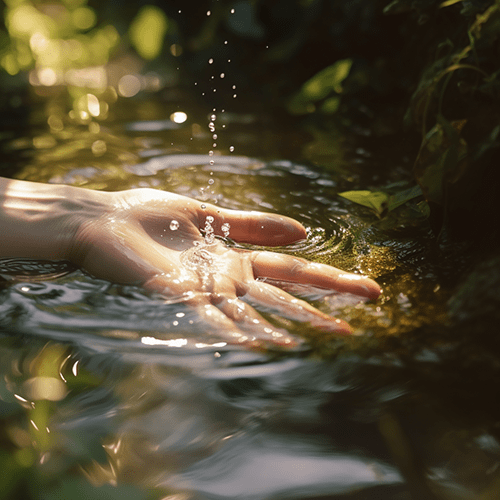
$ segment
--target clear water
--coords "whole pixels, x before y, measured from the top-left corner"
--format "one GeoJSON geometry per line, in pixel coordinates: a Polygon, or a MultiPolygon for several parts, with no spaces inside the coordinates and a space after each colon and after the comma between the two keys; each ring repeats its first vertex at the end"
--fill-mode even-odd
{"type": "MultiPolygon", "coordinates": [[[[294,131],[252,115],[226,114],[227,131],[219,132],[217,154],[206,154],[214,137],[203,129],[204,114],[184,107],[189,118],[182,126],[169,121],[171,102],[143,100],[116,109],[114,119],[94,130],[86,126],[69,126],[59,133],[48,134],[43,121],[35,118],[27,130],[15,130],[4,136],[3,146],[19,178],[113,190],[141,187],[164,189],[231,208],[280,212],[300,220],[308,229],[308,240],[279,250],[371,275],[385,288],[378,302],[364,302],[349,295],[330,295],[304,286],[290,290],[355,326],[354,337],[338,339],[289,322],[285,326],[303,343],[294,350],[255,352],[228,345],[213,332],[207,332],[192,311],[178,303],[169,303],[136,287],[110,284],[63,265],[20,261],[2,263],[0,298],[0,411],[3,461],[16,473],[33,479],[22,487],[31,498],[109,498],[229,499],[395,499],[493,498],[500,449],[484,414],[474,420],[467,409],[458,409],[432,384],[442,376],[449,383],[445,360],[451,344],[428,344],[409,334],[424,325],[443,323],[449,294],[445,273],[433,267],[429,239],[423,235],[404,230],[391,234],[364,209],[357,208],[337,196],[339,191],[363,186],[382,174],[373,172],[382,159],[344,141],[325,156],[307,154],[308,140],[294,131]]],[[[405,161],[395,156],[384,161],[405,161]]]]}

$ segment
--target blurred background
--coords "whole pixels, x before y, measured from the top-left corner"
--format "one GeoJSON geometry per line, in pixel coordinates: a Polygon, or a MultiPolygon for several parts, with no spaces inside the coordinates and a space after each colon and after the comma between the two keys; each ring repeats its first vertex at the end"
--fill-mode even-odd
{"type": "Polygon", "coordinates": [[[309,242],[287,251],[376,277],[385,290],[379,302],[362,304],[337,295],[322,302],[324,309],[350,320],[358,334],[349,340],[324,339],[297,325],[285,324],[294,333],[307,338],[313,354],[252,353],[222,348],[209,336],[199,352],[187,349],[202,331],[189,313],[128,288],[101,282],[78,271],[2,264],[0,288],[0,498],[211,499],[294,498],[384,500],[497,499],[499,490],[500,416],[498,412],[500,299],[499,218],[500,72],[500,0],[230,0],[182,1],[6,0],[0,4],[0,175],[109,190],[143,187],[163,188],[237,209],[285,212],[309,226],[309,242]],[[175,337],[179,324],[185,337],[175,337]]]}

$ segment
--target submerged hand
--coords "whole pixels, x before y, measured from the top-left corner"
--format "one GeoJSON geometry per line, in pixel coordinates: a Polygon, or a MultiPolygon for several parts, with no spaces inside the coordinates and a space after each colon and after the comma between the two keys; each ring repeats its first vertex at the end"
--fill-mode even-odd
{"type": "Polygon", "coordinates": [[[307,237],[305,229],[296,221],[286,217],[255,212],[243,212],[224,209],[175,194],[148,189],[139,189],[107,194],[113,197],[113,209],[82,222],[75,234],[67,257],[97,277],[120,283],[134,283],[172,298],[184,301],[195,307],[203,319],[226,335],[230,341],[250,343],[265,340],[284,345],[294,342],[288,335],[265,320],[251,305],[276,312],[290,319],[306,322],[325,331],[348,333],[351,328],[343,321],[334,318],[261,279],[267,278],[279,281],[298,283],[374,298],[380,294],[380,288],[374,281],[356,274],[348,274],[327,265],[312,263],[297,257],[265,251],[253,251],[229,248],[217,238],[207,246],[202,233],[209,215],[215,235],[223,236],[229,224],[231,240],[239,242],[270,246],[284,245],[307,237]]]}

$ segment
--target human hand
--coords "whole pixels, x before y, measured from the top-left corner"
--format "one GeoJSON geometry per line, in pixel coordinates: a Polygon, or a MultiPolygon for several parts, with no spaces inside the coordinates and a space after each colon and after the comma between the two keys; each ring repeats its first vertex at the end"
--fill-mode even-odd
{"type": "Polygon", "coordinates": [[[381,289],[372,279],[355,274],[348,274],[327,265],[310,262],[294,256],[266,251],[253,251],[229,247],[217,238],[207,244],[202,233],[208,216],[215,234],[222,237],[229,224],[231,239],[237,242],[269,246],[283,245],[305,238],[307,232],[297,221],[283,216],[254,212],[245,212],[229,210],[171,193],[149,189],[138,189],[107,194],[112,201],[110,208],[81,222],[67,253],[67,258],[97,277],[119,283],[134,283],[172,299],[185,302],[196,308],[201,318],[232,342],[249,344],[265,342],[281,345],[294,344],[293,338],[264,319],[254,307],[276,312],[289,319],[306,322],[319,329],[344,335],[352,331],[347,323],[323,313],[305,301],[296,298],[277,287],[263,281],[264,279],[310,285],[324,289],[350,293],[369,298],[377,298],[381,289]]]}

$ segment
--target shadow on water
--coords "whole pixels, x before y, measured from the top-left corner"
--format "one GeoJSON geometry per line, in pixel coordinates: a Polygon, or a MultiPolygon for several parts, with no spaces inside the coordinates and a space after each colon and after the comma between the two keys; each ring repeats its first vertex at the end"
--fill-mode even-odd
{"type": "MultiPolygon", "coordinates": [[[[343,145],[329,159],[338,166],[327,170],[311,158],[301,156],[307,141],[301,137],[287,155],[283,149],[296,133],[249,115],[226,115],[227,133],[219,140],[218,155],[207,156],[207,134],[195,114],[179,126],[156,110],[165,103],[136,102],[105,129],[76,126],[50,135],[35,126],[22,137],[7,138],[2,147],[23,166],[16,172],[18,178],[112,190],[145,187],[163,189],[237,209],[281,212],[300,220],[308,229],[308,240],[278,250],[374,276],[385,290],[378,302],[362,302],[350,295],[327,295],[321,290],[288,285],[291,291],[313,302],[324,311],[349,321],[355,329],[354,337],[338,339],[269,314],[270,318],[304,341],[300,347],[289,352],[251,352],[227,344],[214,332],[206,331],[192,311],[131,286],[121,286],[98,280],[66,265],[14,260],[0,262],[0,370],[1,466],[12,479],[2,497],[54,498],[285,499],[357,499],[362,500],[493,499],[500,486],[498,428],[494,405],[496,364],[480,349],[468,357],[464,353],[470,346],[451,324],[446,305],[452,294],[452,266],[437,266],[430,234],[412,226],[412,207],[400,210],[398,231],[389,230],[366,209],[355,206],[337,196],[340,191],[363,186],[369,177],[368,152],[343,145]],[[491,361],[483,375],[471,374],[487,358],[491,361]],[[355,158],[359,160],[347,173],[346,166],[355,158]]],[[[383,161],[401,162],[396,156],[383,161]]]]}

